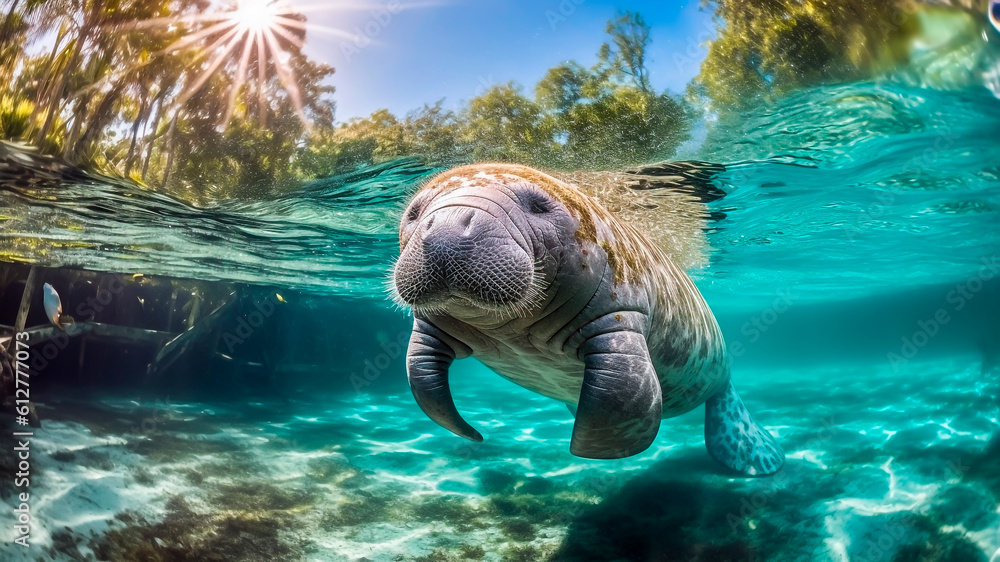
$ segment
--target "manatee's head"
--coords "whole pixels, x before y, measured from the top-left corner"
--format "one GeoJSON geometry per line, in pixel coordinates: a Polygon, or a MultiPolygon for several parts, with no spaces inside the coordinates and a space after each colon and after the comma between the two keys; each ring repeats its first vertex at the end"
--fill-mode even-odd
{"type": "Polygon", "coordinates": [[[559,195],[559,189],[572,189],[552,178],[526,167],[497,164],[480,164],[460,167],[440,174],[423,187],[408,204],[400,223],[400,255],[393,272],[395,293],[400,302],[413,307],[415,311],[440,312],[455,315],[493,312],[501,316],[517,316],[527,314],[544,300],[551,273],[546,266],[574,238],[579,222],[559,195]]]}

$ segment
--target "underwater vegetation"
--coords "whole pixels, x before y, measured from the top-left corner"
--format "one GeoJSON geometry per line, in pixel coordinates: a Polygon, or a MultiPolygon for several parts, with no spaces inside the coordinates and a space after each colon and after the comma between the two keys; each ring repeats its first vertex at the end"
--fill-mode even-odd
{"type": "Polygon", "coordinates": [[[854,560],[986,561],[999,544],[1000,439],[983,403],[983,392],[1000,408],[999,380],[984,381],[985,387],[965,384],[979,367],[946,360],[926,362],[897,374],[887,367],[871,373],[882,382],[865,390],[870,377],[842,368],[814,369],[818,380],[805,387],[794,372],[769,369],[767,379],[744,370],[746,401],[769,406],[760,415],[779,428],[789,463],[775,478],[742,480],[719,469],[703,450],[699,415],[675,418],[646,454],[600,463],[571,457],[567,450],[571,417],[554,403],[510,385],[497,386],[482,368],[463,363],[455,374],[466,382],[456,389],[470,419],[489,423],[484,444],[464,444],[434,430],[432,422],[414,414],[408,391],[355,397],[331,395],[316,403],[259,402],[252,406],[182,402],[156,403],[154,409],[106,396],[54,400],[39,409],[47,432],[35,445],[40,512],[50,541],[45,550],[56,559],[143,560],[677,560],[833,559],[839,550],[854,560]],[[944,392],[919,394],[905,406],[894,401],[902,380],[917,377],[935,381],[944,392]],[[815,404],[809,416],[801,416],[802,404],[815,404]],[[771,392],[773,384],[795,391],[771,392]]]}

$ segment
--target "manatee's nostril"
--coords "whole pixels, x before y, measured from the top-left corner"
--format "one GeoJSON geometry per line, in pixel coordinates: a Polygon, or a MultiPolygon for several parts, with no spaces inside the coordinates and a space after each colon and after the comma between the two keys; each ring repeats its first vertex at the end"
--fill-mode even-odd
{"type": "Polygon", "coordinates": [[[422,215],[419,231],[413,242],[407,245],[396,266],[396,284],[399,295],[408,303],[452,302],[456,298],[492,309],[514,306],[527,296],[531,286],[534,263],[531,257],[521,251],[502,223],[485,210],[455,204],[439,209],[432,209],[422,215]]]}

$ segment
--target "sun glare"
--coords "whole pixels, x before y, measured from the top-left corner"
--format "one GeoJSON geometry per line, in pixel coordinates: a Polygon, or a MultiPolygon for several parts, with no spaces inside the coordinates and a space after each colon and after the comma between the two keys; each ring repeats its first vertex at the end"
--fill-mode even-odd
{"type": "Polygon", "coordinates": [[[165,55],[193,49],[197,54],[189,63],[192,70],[184,85],[185,93],[175,100],[174,107],[181,108],[214,76],[223,71],[232,72],[233,82],[228,89],[229,99],[225,113],[221,116],[220,127],[226,128],[237,104],[237,99],[248,82],[255,81],[262,126],[265,118],[264,84],[274,77],[279,82],[305,125],[310,126],[305,113],[291,58],[291,51],[303,48],[306,30],[311,29],[356,41],[358,35],[330,26],[316,26],[306,23],[305,11],[339,11],[367,9],[372,6],[366,2],[323,3],[312,5],[290,5],[290,0],[210,0],[211,8],[201,13],[134,21],[126,25],[134,29],[169,27],[182,24],[190,26],[189,32],[155,55],[165,55]]]}
{"type": "Polygon", "coordinates": [[[254,32],[277,25],[280,12],[274,0],[241,0],[234,11],[230,13],[231,19],[240,27],[245,30],[254,32]]]}
{"type": "MultiPolygon", "coordinates": [[[[239,0],[225,8],[196,16],[178,19],[173,21],[185,21],[197,25],[196,29],[167,48],[165,54],[203,45],[201,61],[208,57],[199,74],[188,82],[185,93],[176,102],[178,107],[183,105],[206,84],[211,77],[226,65],[236,65],[235,81],[230,87],[227,108],[220,122],[220,127],[226,128],[236,104],[236,99],[247,80],[253,62],[257,68],[257,86],[262,124],[264,117],[264,84],[271,76],[275,76],[287,92],[300,118],[308,126],[295,76],[289,62],[287,47],[302,48],[306,26],[302,18],[296,16],[284,0],[239,0]]],[[[152,20],[142,23],[143,27],[158,24],[164,20],[152,20]]]]}

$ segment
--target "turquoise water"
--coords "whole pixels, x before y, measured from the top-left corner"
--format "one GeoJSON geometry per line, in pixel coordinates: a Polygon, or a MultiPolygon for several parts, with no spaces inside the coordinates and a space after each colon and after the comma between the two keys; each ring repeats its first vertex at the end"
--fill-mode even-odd
{"type": "MultiPolygon", "coordinates": [[[[711,135],[680,156],[724,163],[730,168],[717,179],[729,195],[711,206],[728,218],[711,224],[712,267],[694,274],[706,295],[766,296],[793,277],[809,299],[849,298],[880,291],[895,291],[963,278],[996,250],[998,201],[1000,106],[987,89],[953,92],[920,89],[896,84],[862,83],[805,90],[769,108],[748,112],[732,123],[710,123],[711,135]]],[[[381,297],[385,272],[396,254],[396,221],[409,195],[429,176],[441,169],[406,159],[368,168],[357,173],[314,181],[286,196],[263,202],[226,202],[209,209],[198,209],[127,183],[102,178],[1,192],[0,201],[8,216],[0,236],[15,257],[47,265],[272,284],[326,294],[381,297]]]]}
{"type": "MultiPolygon", "coordinates": [[[[8,260],[65,268],[251,284],[282,293],[289,309],[280,320],[280,342],[304,339],[338,350],[322,369],[306,374],[291,372],[272,386],[240,393],[222,383],[213,396],[190,398],[165,381],[153,392],[139,376],[113,386],[92,385],[86,395],[66,391],[65,380],[39,390],[44,430],[36,439],[38,539],[55,559],[210,559],[223,551],[238,559],[424,560],[1000,560],[1000,136],[1000,104],[986,89],[942,92],[888,82],[819,87],[724,123],[709,122],[679,156],[723,163],[728,169],[716,180],[727,196],[710,204],[709,266],[690,273],[718,317],[735,358],[733,378],[757,419],[781,440],[789,461],[774,478],[746,480],[719,471],[703,449],[701,409],[663,424],[655,445],[641,455],[617,461],[587,461],[568,454],[572,418],[563,406],[508,384],[473,360],[460,361],[452,378],[459,410],[487,438],[481,445],[465,442],[427,420],[409,395],[396,342],[408,334],[407,318],[387,303],[384,282],[396,251],[396,221],[409,194],[438,169],[406,159],[315,182],[276,200],[199,209],[126,183],[95,176],[49,182],[7,181],[0,190],[1,239],[8,260]]],[[[219,374],[207,363],[189,375],[209,380],[219,374]]]]}

